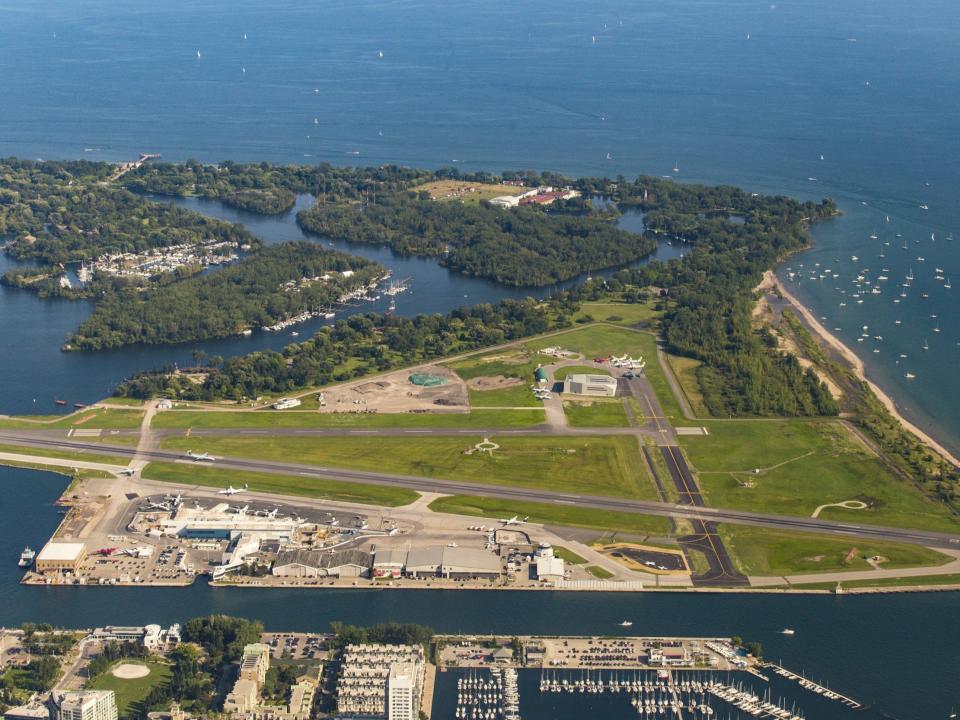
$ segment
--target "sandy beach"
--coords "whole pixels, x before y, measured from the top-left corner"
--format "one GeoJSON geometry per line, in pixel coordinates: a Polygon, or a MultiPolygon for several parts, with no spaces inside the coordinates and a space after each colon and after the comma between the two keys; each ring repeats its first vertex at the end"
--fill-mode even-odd
{"type": "Polygon", "coordinates": [[[898,410],[892,398],[874,383],[866,377],[864,363],[857,355],[819,322],[813,313],[785,288],[772,271],[767,271],[760,287],[764,289],[778,287],[782,296],[791,303],[807,324],[822,341],[826,343],[837,352],[850,364],[858,378],[865,382],[890,413],[910,432],[916,436],[922,443],[934,450],[956,466],[960,466],[960,460],[933,438],[905,418],[898,410]]]}

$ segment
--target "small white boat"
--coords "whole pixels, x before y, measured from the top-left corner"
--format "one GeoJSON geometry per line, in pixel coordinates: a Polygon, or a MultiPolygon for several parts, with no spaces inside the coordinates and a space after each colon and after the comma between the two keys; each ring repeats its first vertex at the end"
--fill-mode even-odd
{"type": "Polygon", "coordinates": [[[780,634],[786,635],[790,635],[791,636],[795,634],[795,630],[794,630],[790,628],[784,628],[781,632],[780,634]]]}
{"type": "Polygon", "coordinates": [[[619,626],[624,627],[632,627],[633,623],[632,621],[625,620],[621,622],[620,621],[619,626]]]}
{"type": "Polygon", "coordinates": [[[914,374],[909,372],[905,374],[905,378],[908,379],[913,379],[917,376],[914,374]]]}
{"type": "Polygon", "coordinates": [[[27,545],[19,557],[18,566],[22,568],[30,567],[33,563],[36,553],[27,545]]]}

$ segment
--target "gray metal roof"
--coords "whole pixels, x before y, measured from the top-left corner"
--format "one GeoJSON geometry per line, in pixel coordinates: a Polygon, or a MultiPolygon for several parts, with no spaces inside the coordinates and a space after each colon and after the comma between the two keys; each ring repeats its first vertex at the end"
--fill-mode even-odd
{"type": "Polygon", "coordinates": [[[282,551],[278,556],[274,567],[281,567],[293,564],[297,564],[320,569],[327,569],[347,565],[356,565],[369,568],[372,562],[372,557],[369,553],[358,550],[327,551],[317,550],[295,549],[282,551]]]}

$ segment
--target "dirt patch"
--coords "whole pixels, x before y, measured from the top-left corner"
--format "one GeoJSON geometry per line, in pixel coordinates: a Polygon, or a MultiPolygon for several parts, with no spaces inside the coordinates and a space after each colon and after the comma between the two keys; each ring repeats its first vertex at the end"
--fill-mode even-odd
{"type": "Polygon", "coordinates": [[[97,413],[90,413],[80,418],[72,423],[75,425],[80,425],[89,421],[97,417],[97,413]]]}
{"type": "Polygon", "coordinates": [[[115,677],[121,679],[135,679],[145,677],[150,674],[150,669],[145,665],[129,663],[124,663],[114,667],[110,673],[115,677]]]}
{"type": "Polygon", "coordinates": [[[484,376],[473,378],[467,381],[467,387],[474,390],[480,391],[501,389],[523,385],[525,381],[520,378],[498,375],[496,376],[484,376]]]}
{"type": "Polygon", "coordinates": [[[392,413],[415,412],[463,412],[469,407],[466,386],[454,372],[441,366],[430,366],[419,371],[443,378],[447,383],[433,387],[421,387],[409,382],[410,370],[397,371],[380,377],[375,380],[364,380],[332,387],[323,391],[323,405],[317,409],[320,413],[392,413]]]}

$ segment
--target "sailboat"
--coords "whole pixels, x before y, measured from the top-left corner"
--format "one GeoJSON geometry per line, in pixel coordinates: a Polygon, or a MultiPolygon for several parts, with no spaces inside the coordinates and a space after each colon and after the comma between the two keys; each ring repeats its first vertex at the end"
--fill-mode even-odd
{"type": "Polygon", "coordinates": [[[925,339],[923,343],[922,348],[924,350],[929,350],[929,345],[927,339],[925,339]]]}
{"type": "Polygon", "coordinates": [[[675,173],[679,173],[679,168],[677,163],[675,163],[672,170],[675,173]]]}
{"type": "Polygon", "coordinates": [[[202,58],[201,57],[201,51],[198,49],[196,54],[198,59],[202,58]]]}

